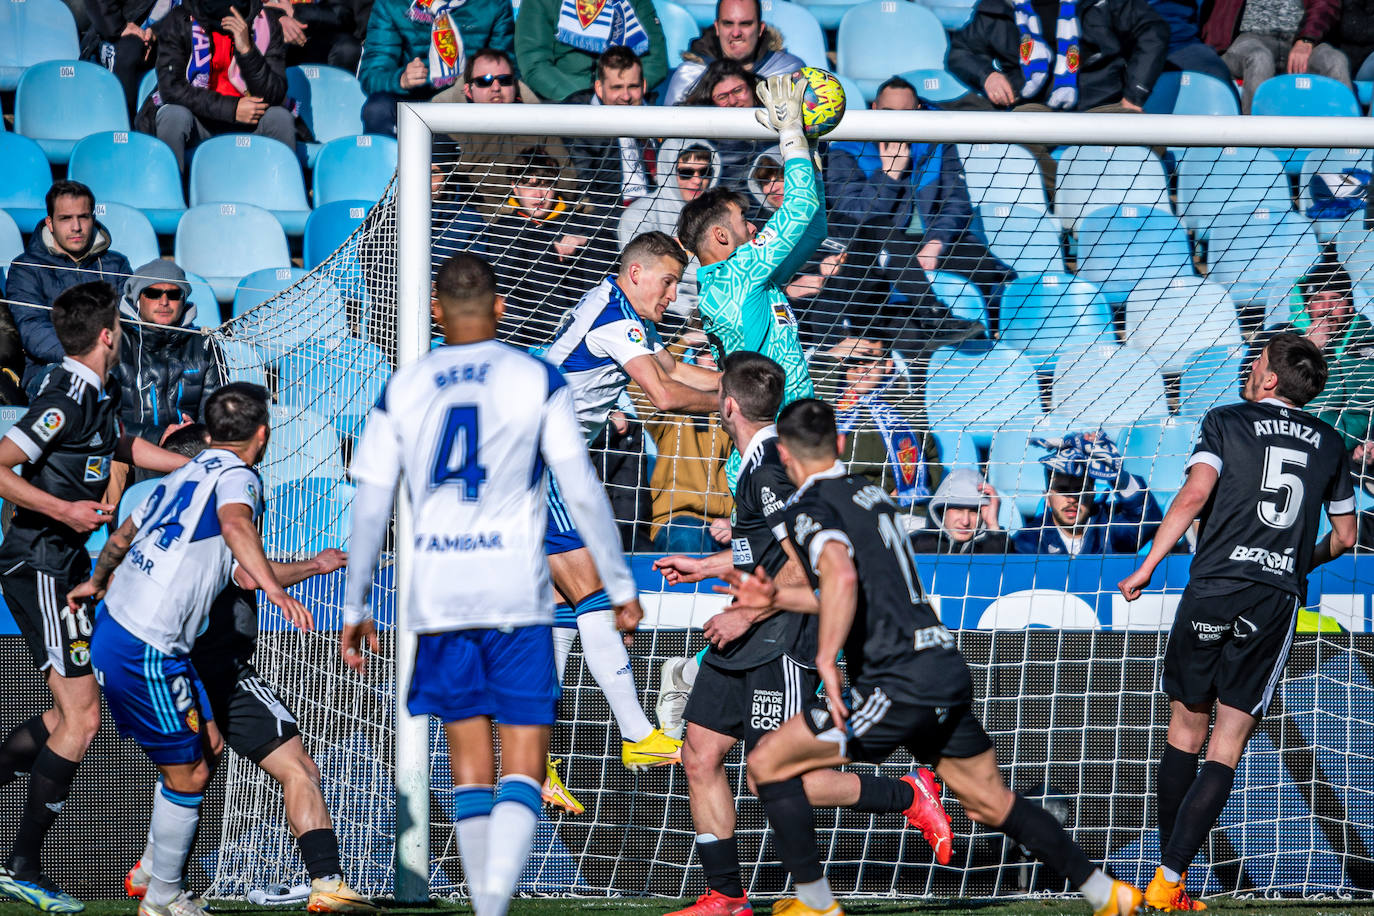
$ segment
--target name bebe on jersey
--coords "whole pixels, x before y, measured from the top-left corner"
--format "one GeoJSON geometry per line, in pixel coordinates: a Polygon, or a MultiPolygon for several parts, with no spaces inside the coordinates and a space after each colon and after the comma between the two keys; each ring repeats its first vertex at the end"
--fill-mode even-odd
{"type": "Polygon", "coordinates": [[[487,374],[490,368],[490,363],[485,362],[480,364],[470,364],[456,365],[434,374],[434,382],[437,388],[443,388],[449,385],[465,383],[485,384],[487,374]]]}
{"type": "Polygon", "coordinates": [[[1296,421],[1284,419],[1277,420],[1253,420],[1254,435],[1259,436],[1283,435],[1293,437],[1309,444],[1314,448],[1319,448],[1321,443],[1321,435],[1318,431],[1296,421]]]}

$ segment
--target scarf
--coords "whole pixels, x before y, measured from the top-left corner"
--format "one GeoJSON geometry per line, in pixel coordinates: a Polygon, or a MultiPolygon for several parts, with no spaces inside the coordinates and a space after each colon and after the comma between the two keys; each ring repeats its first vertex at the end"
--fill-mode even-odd
{"type": "MultiPolygon", "coordinates": [[[[1059,0],[1059,16],[1056,29],[1057,48],[1055,56],[1052,90],[1046,105],[1055,109],[1071,109],[1076,106],[1078,97],[1077,76],[1080,61],[1079,30],[1076,13],[1076,0],[1059,0]]],[[[1040,21],[1030,0],[1012,0],[1016,24],[1021,36],[1019,52],[1024,81],[1021,92],[1022,98],[1033,98],[1039,93],[1049,73],[1049,50],[1042,33],[1040,21]]]]}
{"type": "Polygon", "coordinates": [[[905,508],[930,497],[928,470],[920,446],[920,441],[908,422],[892,407],[872,392],[851,400],[843,397],[838,405],[837,420],[839,432],[847,434],[859,429],[873,427],[882,437],[893,476],[899,505],[905,508]]]}
{"type": "Polygon", "coordinates": [[[649,39],[643,28],[630,0],[561,0],[556,38],[560,42],[590,53],[599,54],[612,46],[625,46],[641,57],[649,50],[649,39]]]}
{"type": "MultiPolygon", "coordinates": [[[[210,35],[198,21],[191,19],[192,46],[186,73],[188,81],[196,88],[209,89],[210,85],[213,44],[210,35]]],[[[266,53],[270,40],[270,29],[265,11],[260,11],[252,23],[253,41],[260,52],[266,53]]],[[[232,54],[226,77],[241,93],[247,94],[248,90],[240,70],[236,56],[232,54]]],[[[160,96],[155,102],[161,104],[160,96]]]]}
{"type": "Polygon", "coordinates": [[[456,83],[465,66],[465,50],[460,30],[454,18],[454,13],[467,0],[413,0],[407,15],[412,21],[431,24],[431,36],[427,63],[430,83],[438,90],[456,83]]]}

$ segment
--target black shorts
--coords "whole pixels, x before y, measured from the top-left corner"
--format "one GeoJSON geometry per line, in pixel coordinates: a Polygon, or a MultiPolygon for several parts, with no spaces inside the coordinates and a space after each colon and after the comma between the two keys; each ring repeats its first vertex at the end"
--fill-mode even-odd
{"type": "Polygon", "coordinates": [[[800,712],[808,699],[814,697],[819,681],[816,672],[781,654],[775,659],[756,667],[738,670],[717,668],[709,663],[702,663],[692,688],[684,714],[685,720],[715,732],[743,740],[746,753],[754,747],[764,734],[776,730],[784,721],[800,712]]]}
{"type": "Polygon", "coordinates": [[[820,696],[808,704],[804,721],[819,739],[838,743],[841,754],[854,761],[882,763],[899,747],[905,747],[917,761],[934,766],[941,758],[972,758],[992,748],[993,744],[969,704],[941,707],[895,701],[879,686],[855,684],[849,690],[849,716],[843,729],[835,728],[826,700],[820,696]]]}
{"type": "Polygon", "coordinates": [[[282,701],[273,687],[261,678],[250,663],[242,660],[231,666],[196,667],[210,702],[213,718],[227,745],[240,755],[256,764],[286,742],[300,734],[294,714],[282,701]]]}
{"type": "Polygon", "coordinates": [[[1223,595],[1198,596],[1189,585],[1182,595],[1165,650],[1161,688],[1170,698],[1188,704],[1218,702],[1261,718],[1270,704],[1291,648],[1300,602],[1294,594],[1257,583],[1223,595]]]}
{"type": "Polygon", "coordinates": [[[72,613],[66,603],[67,592],[88,579],[90,572],[89,557],[77,556],[70,569],[62,576],[36,570],[24,562],[0,575],[0,590],[14,620],[29,646],[36,666],[41,672],[50,669],[60,676],[71,678],[91,675],[90,646],[94,609],[87,607],[72,613]]]}

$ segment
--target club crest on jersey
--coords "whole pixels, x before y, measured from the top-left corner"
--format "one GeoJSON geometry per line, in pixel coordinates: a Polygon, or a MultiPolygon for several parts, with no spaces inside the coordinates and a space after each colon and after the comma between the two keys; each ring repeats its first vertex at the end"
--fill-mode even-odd
{"type": "Polygon", "coordinates": [[[66,419],[63,411],[57,408],[50,408],[41,415],[33,428],[33,432],[43,441],[50,441],[53,437],[65,424],[66,419]]]}
{"type": "Polygon", "coordinates": [[[762,506],[762,511],[765,517],[770,516],[778,512],[782,509],[782,502],[772,490],[767,486],[761,486],[760,491],[762,506]]]}
{"type": "Polygon", "coordinates": [[[200,724],[198,712],[194,707],[186,712],[186,723],[188,728],[194,733],[199,733],[200,729],[200,724]]]}
{"type": "Polygon", "coordinates": [[[90,661],[89,643],[85,641],[74,641],[69,648],[69,656],[73,664],[79,666],[86,666],[90,661]]]}
{"type": "Polygon", "coordinates": [[[632,326],[627,329],[626,335],[628,340],[635,345],[644,346],[646,338],[643,330],[637,326],[632,326]]]}
{"type": "Polygon", "coordinates": [[[811,536],[820,530],[821,526],[806,513],[800,513],[796,518],[794,525],[794,529],[795,537],[798,543],[803,543],[811,536]]]}
{"type": "Polygon", "coordinates": [[[106,479],[109,475],[110,456],[103,456],[99,457],[87,457],[83,478],[84,482],[96,482],[106,479]]]}

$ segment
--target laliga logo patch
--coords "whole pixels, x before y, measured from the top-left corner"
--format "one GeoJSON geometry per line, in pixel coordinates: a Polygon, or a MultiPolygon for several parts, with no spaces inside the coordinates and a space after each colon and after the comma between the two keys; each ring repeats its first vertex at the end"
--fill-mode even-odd
{"type": "Polygon", "coordinates": [[[33,428],[33,432],[43,441],[50,441],[53,437],[65,424],[65,415],[60,409],[50,408],[42,414],[33,428]]]}
{"type": "Polygon", "coordinates": [[[76,641],[71,644],[69,651],[69,655],[73,664],[79,666],[84,666],[88,664],[90,660],[89,644],[85,641],[76,641]]]}
{"type": "Polygon", "coordinates": [[[637,326],[632,326],[627,331],[626,336],[631,343],[641,346],[645,344],[645,335],[641,328],[637,326]]]}
{"type": "Polygon", "coordinates": [[[767,226],[758,231],[750,243],[757,247],[764,247],[776,240],[777,234],[775,230],[767,226]]]}

